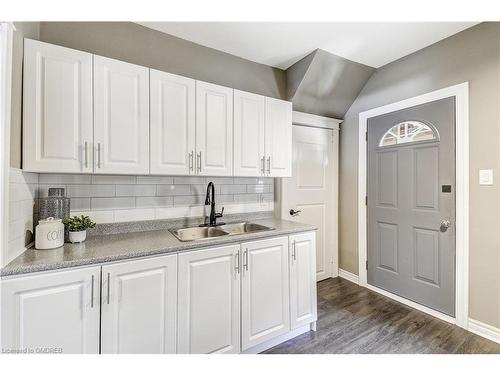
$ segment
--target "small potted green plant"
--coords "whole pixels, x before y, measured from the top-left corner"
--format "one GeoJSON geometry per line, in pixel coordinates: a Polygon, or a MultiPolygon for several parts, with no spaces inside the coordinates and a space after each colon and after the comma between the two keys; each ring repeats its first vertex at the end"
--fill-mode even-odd
{"type": "Polygon", "coordinates": [[[63,222],[67,227],[69,231],[69,239],[71,243],[80,243],[85,241],[87,229],[94,228],[96,224],[88,216],[82,215],[80,216],[68,217],[63,220],[63,222]]]}

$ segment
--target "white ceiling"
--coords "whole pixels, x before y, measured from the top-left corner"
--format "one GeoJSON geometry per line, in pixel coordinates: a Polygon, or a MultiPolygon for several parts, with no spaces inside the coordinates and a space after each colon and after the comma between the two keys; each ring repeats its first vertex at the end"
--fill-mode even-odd
{"type": "Polygon", "coordinates": [[[256,62],[284,69],[290,66],[317,48],[324,50],[347,59],[377,68],[477,24],[477,22],[452,22],[362,23],[343,23],[337,22],[327,23],[233,22],[140,22],[141,25],[256,62]]]}

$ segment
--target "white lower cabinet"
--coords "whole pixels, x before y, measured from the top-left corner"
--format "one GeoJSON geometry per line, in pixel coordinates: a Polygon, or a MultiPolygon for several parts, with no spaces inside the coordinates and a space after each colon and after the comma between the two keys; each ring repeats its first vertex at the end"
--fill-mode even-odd
{"type": "Polygon", "coordinates": [[[100,267],[87,268],[33,275],[10,279],[1,279],[1,297],[2,331],[1,344],[3,352],[14,350],[25,350],[29,353],[40,353],[47,349],[66,354],[77,354],[82,353],[95,354],[99,353],[99,289],[100,267]]]}
{"type": "Polygon", "coordinates": [[[245,243],[242,243],[242,351],[286,333],[290,330],[290,315],[289,298],[288,237],[280,237],[245,243]]]}
{"type": "Polygon", "coordinates": [[[64,353],[194,353],[233,353],[259,351],[304,332],[309,324],[316,321],[315,232],[297,234],[186,252],[176,255],[168,255],[65,271],[51,272],[1,279],[1,345],[4,350],[38,350],[45,348],[60,349],[64,353]]]}
{"type": "Polygon", "coordinates": [[[315,256],[316,252],[315,241],[315,232],[310,232],[293,235],[289,237],[290,245],[290,318],[292,330],[317,320],[316,270],[316,261],[315,256]]]}
{"type": "Polygon", "coordinates": [[[240,244],[179,254],[178,327],[178,353],[238,353],[240,348],[240,244]]]}
{"type": "Polygon", "coordinates": [[[101,333],[101,353],[140,353],[149,354],[176,353],[177,274],[177,255],[170,255],[102,266],[101,333]]]}

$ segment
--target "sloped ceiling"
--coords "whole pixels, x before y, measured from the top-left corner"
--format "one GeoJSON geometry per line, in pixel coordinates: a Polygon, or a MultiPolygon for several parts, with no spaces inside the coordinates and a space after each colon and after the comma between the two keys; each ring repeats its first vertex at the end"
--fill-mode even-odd
{"type": "Polygon", "coordinates": [[[290,67],[286,70],[287,84],[287,99],[293,102],[293,110],[324,116],[342,119],[349,108],[367,81],[375,70],[374,68],[340,57],[320,49],[319,48],[290,67]]]}

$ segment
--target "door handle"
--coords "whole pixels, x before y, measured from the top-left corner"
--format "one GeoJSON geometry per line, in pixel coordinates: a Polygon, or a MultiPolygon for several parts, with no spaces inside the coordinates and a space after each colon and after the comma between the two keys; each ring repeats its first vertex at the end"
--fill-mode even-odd
{"type": "Polygon", "coordinates": [[[271,158],[269,155],[267,162],[268,166],[267,167],[267,172],[268,176],[270,174],[271,158]]]}
{"type": "Polygon", "coordinates": [[[265,157],[264,155],[261,159],[261,174],[264,175],[265,175],[265,157]]]}
{"type": "Polygon", "coordinates": [[[289,214],[294,217],[300,215],[298,214],[302,211],[300,210],[295,211],[294,209],[290,209],[289,214]]]}
{"type": "Polygon", "coordinates": [[[107,303],[109,306],[110,302],[110,274],[108,271],[107,276],[107,303]]]}
{"type": "Polygon", "coordinates": [[[239,274],[240,272],[240,253],[238,250],[235,255],[235,279],[237,276],[236,274],[239,274]]]}
{"type": "Polygon", "coordinates": [[[294,239],[292,247],[292,257],[293,261],[296,261],[296,242],[294,239]]]}
{"type": "Polygon", "coordinates": [[[449,227],[450,227],[451,223],[449,220],[445,220],[441,221],[440,227],[440,231],[442,232],[446,232],[449,227]]]}
{"type": "Polygon", "coordinates": [[[247,272],[248,270],[248,249],[245,249],[244,254],[244,260],[243,267],[247,272]]]}

